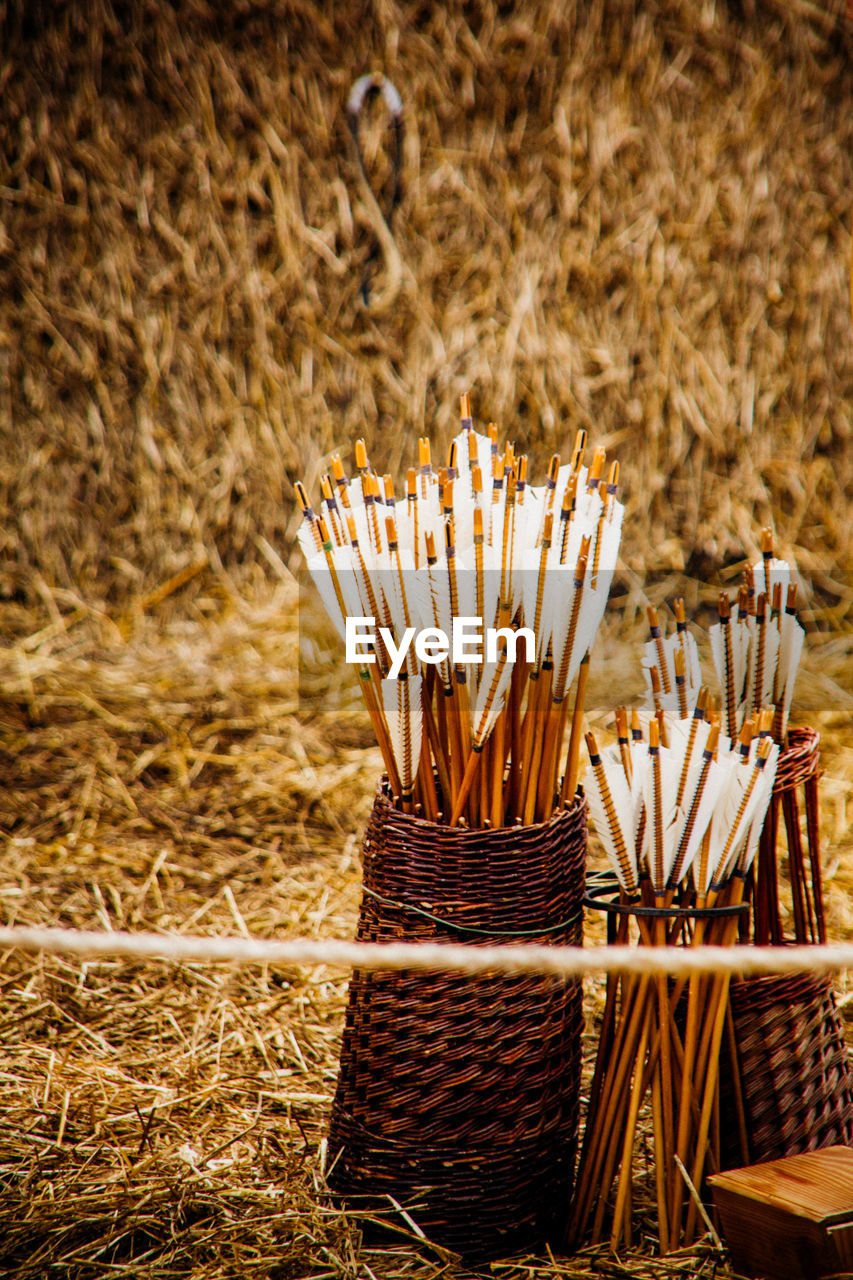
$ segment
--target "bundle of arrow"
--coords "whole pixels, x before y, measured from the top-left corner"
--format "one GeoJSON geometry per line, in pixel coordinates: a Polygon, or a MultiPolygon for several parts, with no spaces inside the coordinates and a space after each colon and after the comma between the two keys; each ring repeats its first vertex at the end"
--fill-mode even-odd
{"type": "Polygon", "coordinates": [[[474,430],[467,395],[462,399],[462,423],[443,468],[433,468],[428,440],[419,441],[419,467],[408,471],[405,498],[396,499],[392,477],[373,472],[362,440],[355,445],[356,477],[348,479],[339,455],[322,481],[322,509],[314,512],[303,485],[296,486],[304,517],[299,536],[309,569],[357,672],[391,785],[401,807],[433,821],[487,827],[547,820],[557,805],[572,803],[577,785],[582,716],[589,656],[605,607],[618,552],[623,509],[616,495],[619,464],[613,463],[605,480],[605,450],[597,449],[588,468],[584,465],[585,432],[579,432],[569,465],[552,458],[544,486],[527,483],[527,460],[506,443],[501,449],[493,424],[487,436],[474,430]],[[572,686],[575,690],[570,739],[559,780],[572,686]]]}
{"type": "MultiPolygon", "coordinates": [[[[718,622],[710,627],[707,638],[718,683],[722,725],[730,738],[738,735],[749,717],[755,719],[763,708],[771,708],[771,735],[782,749],[777,785],[762,833],[751,879],[754,941],[764,943],[782,941],[778,883],[779,853],[777,846],[780,805],[784,812],[795,941],[815,941],[824,935],[817,811],[817,735],[811,730],[796,730],[794,743],[788,743],[788,720],[805,634],[797,616],[797,589],[791,564],[775,556],[771,529],[761,531],[762,558],[745,567],[739,591],[733,600],[723,591],[718,600],[718,622]],[[792,780],[794,767],[802,769],[802,744],[807,741],[815,743],[813,774],[806,787],[805,803],[809,837],[809,867],[808,871],[799,831],[799,804],[792,780]]],[[[696,641],[688,630],[682,600],[674,605],[676,631],[665,637],[656,609],[649,607],[650,636],[643,659],[648,705],[659,715],[686,716],[693,711],[703,683],[696,641]]]]}
{"type": "MultiPolygon", "coordinates": [[[[708,639],[720,689],[723,729],[733,739],[749,716],[756,717],[764,706],[774,707],[771,734],[777,743],[784,743],[795,680],[806,634],[797,619],[797,588],[789,562],[775,557],[772,530],[766,528],[761,531],[762,558],[744,569],[742,584],[734,601],[723,591],[718,600],[718,623],[710,628],[708,639]]],[[[676,632],[665,637],[655,608],[649,607],[650,636],[643,661],[649,700],[656,710],[683,717],[692,713],[703,681],[696,642],[688,630],[683,601],[675,601],[676,632]]]]}
{"type": "MultiPolygon", "coordinates": [[[[636,715],[630,740],[624,708],[617,711],[618,742],[601,751],[592,735],[586,735],[591,761],[584,783],[592,816],[621,885],[618,941],[627,942],[630,919],[636,919],[641,944],[732,944],[739,924],[735,909],[742,901],[744,880],[753,859],[771,793],[779,749],[770,736],[771,710],[747,721],[735,743],[721,734],[718,724],[706,718],[707,694],[701,691],[692,717],[670,722],[663,712],[647,720],[647,738],[636,715]]],[[[601,1238],[608,1193],[618,1170],[619,1174],[611,1236],[614,1246],[630,1232],[632,1145],[640,1106],[651,1089],[659,1234],[662,1253],[678,1246],[681,1239],[684,1183],[675,1156],[699,1186],[716,1122],[718,1057],[728,1001],[728,978],[692,978],[685,994],[685,984],[626,976],[609,984],[573,1213],[573,1235],[579,1239],[592,1220],[594,1238],[601,1238]]],[[[695,1205],[690,1204],[684,1238],[691,1238],[695,1229],[695,1205]]]]}
{"type": "MultiPolygon", "coordinates": [[[[721,691],[722,720],[702,678],[696,641],[688,630],[682,601],[675,602],[676,631],[665,637],[656,610],[649,608],[650,635],[644,656],[649,708],[641,713],[616,709],[616,743],[604,750],[587,734],[591,766],[584,780],[591,815],[619,882],[618,941],[628,940],[630,920],[635,918],[640,944],[730,945],[736,938],[745,885],[761,840],[789,710],[804,633],[795,615],[796,592],[787,563],[774,558],[771,533],[762,532],[762,560],[747,567],[736,604],[720,596],[718,623],[710,628],[709,641],[721,691]]],[[[626,977],[609,984],[573,1214],[573,1233],[579,1239],[592,1220],[593,1237],[601,1238],[609,1190],[618,1172],[611,1233],[613,1246],[630,1234],[632,1151],[637,1118],[645,1094],[651,1090],[659,1235],[662,1253],[694,1238],[697,1203],[692,1199],[684,1219],[685,1172],[697,1188],[709,1164],[718,1168],[718,1061],[728,1004],[728,978],[698,977],[677,984],[626,977]]]]}

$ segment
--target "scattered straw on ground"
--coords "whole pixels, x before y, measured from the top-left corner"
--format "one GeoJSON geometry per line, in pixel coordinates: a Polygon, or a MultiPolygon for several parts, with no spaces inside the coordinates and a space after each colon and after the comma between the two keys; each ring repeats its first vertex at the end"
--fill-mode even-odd
{"type": "MultiPolygon", "coordinates": [[[[365,718],[343,699],[329,712],[322,697],[299,695],[294,590],[283,589],[259,605],[236,600],[212,623],[140,619],[128,635],[92,616],[20,640],[1,655],[0,745],[6,782],[0,816],[6,836],[0,897],[5,922],[98,928],[282,936],[348,937],[353,934],[360,882],[359,841],[380,763],[365,718]]],[[[360,1250],[358,1224],[329,1203],[321,1187],[321,1151],[335,1079],[346,984],[339,972],[277,973],[191,965],[76,963],[7,953],[0,964],[4,1058],[0,1073],[4,1142],[0,1157],[0,1264],[23,1276],[140,1276],[413,1277],[464,1274],[438,1252],[417,1253],[404,1229],[392,1251],[360,1250]]],[[[841,734],[823,717],[830,866],[829,907],[834,936],[851,937],[849,873],[841,860],[853,841],[853,763],[848,720],[841,734]]],[[[633,1254],[617,1262],[600,1249],[568,1259],[533,1258],[500,1265],[493,1273],[505,1277],[669,1276],[725,1273],[723,1261],[710,1246],[664,1262],[651,1258],[650,1218],[633,1254]]],[[[604,984],[587,982],[587,1058],[591,1058],[604,984]]],[[[626,652],[602,659],[599,686],[618,668],[624,685],[633,677],[626,652]]],[[[601,701],[591,719],[606,725],[610,714],[601,701]]],[[[590,936],[600,940],[600,922],[590,921],[590,936]]]]}

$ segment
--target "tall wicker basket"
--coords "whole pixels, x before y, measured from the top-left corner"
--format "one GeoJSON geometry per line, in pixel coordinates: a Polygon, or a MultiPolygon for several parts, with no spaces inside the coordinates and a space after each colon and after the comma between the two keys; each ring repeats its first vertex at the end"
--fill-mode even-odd
{"type": "MultiPolygon", "coordinates": [[[[352,978],[329,1141],[329,1186],[351,1205],[392,1214],[392,1197],[431,1240],[480,1261],[556,1238],[565,1219],[576,1150],[579,1104],[582,1015],[580,982],[540,975],[460,975],[355,971],[352,978]]],[[[361,941],[416,940],[477,944],[581,944],[587,807],[582,798],[543,825],[482,831],[437,826],[394,810],[386,790],[380,788],[364,840],[364,890],[357,935],[361,941]]]]}

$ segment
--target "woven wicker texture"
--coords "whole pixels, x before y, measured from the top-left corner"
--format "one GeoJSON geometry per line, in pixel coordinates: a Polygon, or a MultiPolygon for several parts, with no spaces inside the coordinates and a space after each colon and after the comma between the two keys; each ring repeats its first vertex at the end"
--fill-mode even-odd
{"type": "MultiPolygon", "coordinates": [[[[578,1127],[582,1016],[580,983],[540,975],[463,977],[451,974],[353,973],[329,1141],[330,1185],[349,1199],[374,1205],[389,1194],[406,1207],[428,1237],[471,1258],[484,1258],[543,1241],[565,1222],[578,1127]]],[[[541,825],[480,832],[435,826],[393,810],[387,795],[379,792],[364,841],[364,892],[357,937],[367,942],[400,939],[481,943],[581,943],[587,805],[580,803],[541,825]]]]}
{"type": "Polygon", "coordinates": [[[763,828],[755,867],[753,940],[758,944],[781,945],[786,939],[779,907],[780,809],[784,828],[793,919],[793,941],[804,944],[826,942],[826,931],[820,854],[818,785],[820,756],[820,735],[812,728],[791,728],[786,743],[780,754],[772,797],[763,828]],[[804,848],[800,822],[801,807],[805,807],[806,843],[804,848]]]}
{"type": "Polygon", "coordinates": [[[812,778],[817,776],[820,754],[820,734],[810,727],[791,728],[788,732],[786,745],[780,753],[774,785],[774,791],[780,792],[794,788],[812,778]]]}
{"type": "MultiPolygon", "coordinates": [[[[801,974],[750,979],[731,983],[730,998],[750,1162],[761,1162],[837,1144],[853,1145],[853,1084],[844,1036],[829,979],[823,975],[801,974]]],[[[724,1048],[721,1057],[721,1119],[722,1167],[729,1168],[745,1163],[738,1141],[731,1062],[724,1048]]]]}

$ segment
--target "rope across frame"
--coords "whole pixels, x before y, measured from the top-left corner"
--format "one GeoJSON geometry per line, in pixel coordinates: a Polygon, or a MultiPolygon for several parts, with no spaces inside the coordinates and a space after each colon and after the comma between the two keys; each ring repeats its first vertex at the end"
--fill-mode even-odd
{"type": "Polygon", "coordinates": [[[164,934],[148,932],[92,931],[69,928],[17,925],[0,927],[0,949],[97,960],[112,959],[161,964],[226,964],[238,967],[269,967],[305,970],[305,982],[327,982],[327,967],[373,971],[444,973],[471,976],[487,973],[552,975],[567,979],[600,973],[633,973],[650,975],[687,976],[697,973],[766,975],[780,973],[827,973],[853,969],[853,943],[845,942],[816,946],[656,947],[547,945],[518,944],[470,946],[453,943],[408,942],[364,943],[330,938],[322,939],[297,937],[275,940],[256,937],[164,934]]]}

